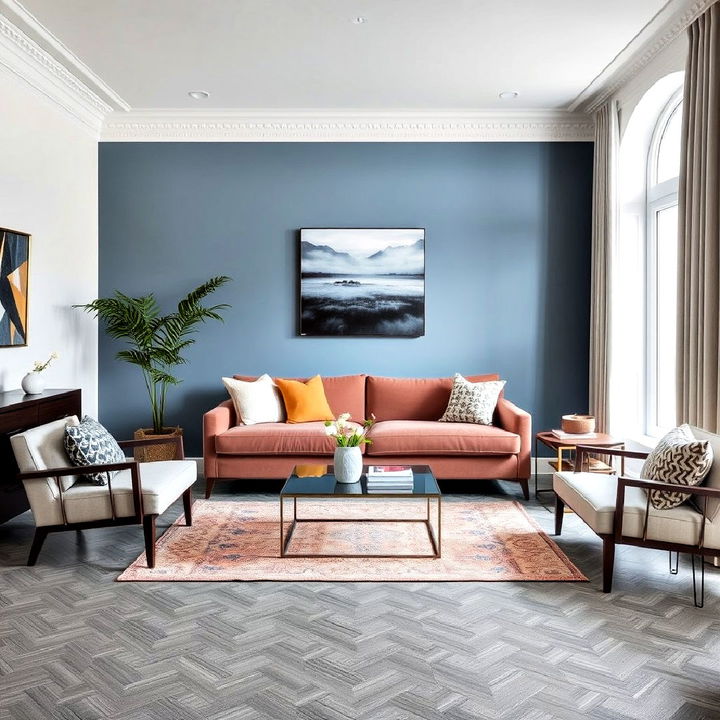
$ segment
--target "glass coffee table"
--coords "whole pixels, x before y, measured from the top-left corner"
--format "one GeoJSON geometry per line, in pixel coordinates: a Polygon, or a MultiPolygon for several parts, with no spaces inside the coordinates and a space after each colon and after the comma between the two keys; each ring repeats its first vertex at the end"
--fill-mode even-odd
{"type": "MultiPolygon", "coordinates": [[[[441,492],[430,467],[425,465],[413,465],[413,490],[401,491],[386,490],[368,492],[366,474],[367,466],[363,466],[363,474],[359,482],[349,485],[336,482],[332,465],[324,466],[296,466],[280,492],[280,557],[421,558],[441,558],[441,492]],[[427,530],[430,552],[423,554],[328,554],[322,553],[308,554],[293,553],[288,551],[294,532],[299,524],[328,522],[383,523],[391,522],[423,523],[427,530]],[[366,500],[372,498],[399,500],[424,499],[424,517],[377,518],[367,517],[344,518],[340,517],[302,517],[302,500],[317,501],[323,499],[366,500]],[[285,517],[286,505],[292,500],[291,516],[285,517]],[[431,520],[431,504],[437,507],[432,514],[435,526],[431,520]],[[290,525],[287,534],[285,530],[288,521],[290,525]]],[[[418,503],[407,503],[408,507],[417,507],[418,503]]]]}

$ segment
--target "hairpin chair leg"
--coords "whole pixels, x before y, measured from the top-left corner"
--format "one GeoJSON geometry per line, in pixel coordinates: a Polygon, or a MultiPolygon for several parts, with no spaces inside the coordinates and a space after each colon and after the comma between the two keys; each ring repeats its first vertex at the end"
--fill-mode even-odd
{"type": "Polygon", "coordinates": [[[36,563],[41,549],[49,531],[44,527],[36,527],[36,528],[27,563],[28,566],[34,566],[36,563]]]}
{"type": "Polygon", "coordinates": [[[694,604],[696,608],[704,608],[704,592],[705,570],[705,563],[704,558],[701,554],[699,557],[700,567],[700,591],[698,595],[695,564],[695,554],[691,554],[693,586],[693,592],[694,604]]]}
{"type": "Polygon", "coordinates": [[[157,514],[153,514],[144,516],[143,522],[145,545],[147,564],[148,568],[154,568],[155,564],[155,550],[156,524],[157,514]]]}
{"type": "Polygon", "coordinates": [[[669,551],[669,571],[671,575],[677,575],[679,568],[679,551],[669,551]],[[674,562],[673,559],[673,554],[674,556],[674,562]]]}

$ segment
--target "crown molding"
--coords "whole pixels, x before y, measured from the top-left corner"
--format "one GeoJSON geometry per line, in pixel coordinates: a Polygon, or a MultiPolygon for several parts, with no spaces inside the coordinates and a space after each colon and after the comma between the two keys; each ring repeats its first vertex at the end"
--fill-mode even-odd
{"type": "Polygon", "coordinates": [[[130,110],[130,105],[125,101],[90,68],[78,57],[72,51],[17,0],[0,0],[0,9],[15,26],[59,62],[71,73],[114,110],[130,110]]]}
{"type": "Polygon", "coordinates": [[[211,142],[234,141],[315,141],[320,142],[351,141],[586,141],[594,138],[594,121],[585,114],[551,110],[503,112],[495,111],[424,111],[370,112],[329,110],[247,111],[147,111],[113,112],[105,118],[101,134],[101,141],[123,142],[144,141],[202,141],[211,142]]]}
{"type": "Polygon", "coordinates": [[[114,109],[70,72],[67,68],[7,19],[4,15],[0,14],[0,66],[22,80],[96,135],[100,130],[104,116],[114,109]]]}
{"type": "Polygon", "coordinates": [[[592,114],[648,65],[667,47],[675,40],[704,12],[717,0],[669,0],[665,5],[650,21],[576,98],[568,107],[570,112],[579,111],[592,114]]]}

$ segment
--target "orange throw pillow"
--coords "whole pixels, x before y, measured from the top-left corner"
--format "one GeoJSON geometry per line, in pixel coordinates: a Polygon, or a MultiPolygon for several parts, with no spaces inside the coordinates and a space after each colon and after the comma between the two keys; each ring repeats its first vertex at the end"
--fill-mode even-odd
{"type": "Polygon", "coordinates": [[[334,416],[329,406],[325,395],[324,388],[320,374],[304,382],[277,378],[275,381],[284,399],[288,423],[297,423],[317,421],[334,420],[334,416]]]}

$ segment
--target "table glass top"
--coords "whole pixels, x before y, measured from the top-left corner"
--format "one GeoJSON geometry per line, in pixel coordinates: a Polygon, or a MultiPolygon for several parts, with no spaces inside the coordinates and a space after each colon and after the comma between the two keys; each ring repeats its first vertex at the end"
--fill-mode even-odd
{"type": "Polygon", "coordinates": [[[411,466],[413,473],[413,490],[382,490],[368,492],[366,472],[369,466],[363,466],[363,474],[359,482],[352,484],[345,484],[337,483],[334,476],[332,465],[302,465],[296,466],[281,491],[280,495],[305,496],[330,496],[334,495],[343,496],[363,495],[371,497],[375,495],[420,496],[441,496],[438,484],[428,465],[415,465],[411,466]]]}

